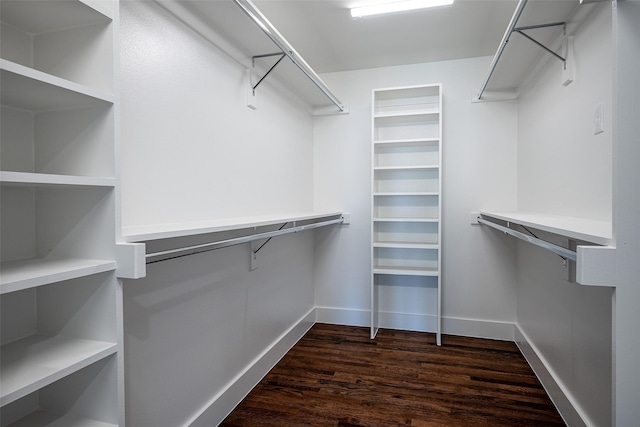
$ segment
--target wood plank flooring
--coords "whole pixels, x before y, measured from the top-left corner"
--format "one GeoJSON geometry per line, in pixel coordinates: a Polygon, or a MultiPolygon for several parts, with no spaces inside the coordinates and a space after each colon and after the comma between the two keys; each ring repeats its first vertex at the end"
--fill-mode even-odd
{"type": "Polygon", "coordinates": [[[221,425],[228,427],[252,426],[339,426],[343,427],[402,426],[428,427],[443,426],[564,426],[563,421],[514,343],[453,336],[443,336],[443,347],[436,347],[434,334],[387,330],[380,330],[375,340],[368,339],[369,328],[316,324],[287,354],[221,425]]]}

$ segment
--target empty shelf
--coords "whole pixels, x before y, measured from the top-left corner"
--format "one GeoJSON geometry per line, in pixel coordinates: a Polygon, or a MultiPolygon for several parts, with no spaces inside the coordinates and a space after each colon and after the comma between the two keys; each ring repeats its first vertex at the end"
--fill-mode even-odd
{"type": "Polygon", "coordinates": [[[2,388],[0,400],[0,404],[4,405],[14,401],[74,372],[110,355],[117,351],[117,344],[113,343],[60,336],[51,337],[40,335],[34,335],[9,344],[3,345],[1,351],[0,374],[2,378],[2,388]]]}
{"type": "Polygon", "coordinates": [[[38,410],[9,425],[8,427],[31,427],[36,426],[59,427],[118,427],[117,425],[96,420],[77,416],[69,414],[61,415],[51,412],[42,410],[38,410]]]}
{"type": "Polygon", "coordinates": [[[33,259],[3,262],[1,265],[0,290],[0,294],[29,288],[95,274],[107,271],[115,270],[116,265],[115,261],[69,258],[58,259],[54,258],[39,258],[33,259]]]}
{"type": "Polygon", "coordinates": [[[480,215],[500,220],[514,223],[574,239],[602,245],[610,245],[612,238],[612,226],[611,222],[581,218],[533,213],[505,212],[486,212],[482,211],[480,215]]]}
{"type": "Polygon", "coordinates": [[[69,175],[61,175],[34,173],[16,172],[5,171],[0,173],[0,183],[4,186],[22,186],[44,188],[67,187],[115,187],[115,178],[103,177],[75,176],[69,175]]]}

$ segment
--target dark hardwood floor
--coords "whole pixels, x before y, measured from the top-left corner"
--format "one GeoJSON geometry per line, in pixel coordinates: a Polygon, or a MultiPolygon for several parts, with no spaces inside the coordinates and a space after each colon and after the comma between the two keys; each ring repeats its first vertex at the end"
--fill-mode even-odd
{"type": "Polygon", "coordinates": [[[380,330],[375,340],[368,339],[368,328],[316,324],[290,351],[227,418],[221,425],[227,427],[256,426],[412,426],[423,427],[448,426],[564,426],[563,421],[514,343],[443,335],[443,346],[436,347],[434,334],[387,330],[380,330]]]}

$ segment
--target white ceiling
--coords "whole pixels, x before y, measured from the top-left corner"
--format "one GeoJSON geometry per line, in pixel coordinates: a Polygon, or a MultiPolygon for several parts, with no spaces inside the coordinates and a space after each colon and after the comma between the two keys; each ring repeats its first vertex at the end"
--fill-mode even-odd
{"type": "Polygon", "coordinates": [[[364,1],[362,0],[253,0],[256,5],[280,32],[318,73],[447,60],[492,55],[496,50],[517,4],[517,0],[456,0],[452,6],[400,14],[356,19],[351,18],[349,7],[364,1]]]}

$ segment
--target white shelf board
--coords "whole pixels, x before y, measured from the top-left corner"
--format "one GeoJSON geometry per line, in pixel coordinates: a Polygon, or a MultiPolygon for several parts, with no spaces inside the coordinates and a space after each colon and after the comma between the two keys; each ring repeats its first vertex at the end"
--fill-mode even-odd
{"type": "Polygon", "coordinates": [[[434,269],[411,267],[384,267],[376,266],[373,270],[373,274],[394,275],[423,276],[426,277],[438,277],[438,270],[434,268],[434,269]]]}
{"type": "Polygon", "coordinates": [[[59,31],[82,26],[100,23],[109,23],[112,19],[112,12],[96,4],[77,0],[57,1],[32,1],[2,1],[2,21],[33,35],[59,31]]]}
{"type": "Polygon", "coordinates": [[[402,146],[406,145],[408,146],[426,144],[433,145],[437,145],[439,142],[439,138],[424,138],[422,139],[405,139],[383,140],[379,140],[373,141],[374,145],[395,145],[402,146]]]}
{"type": "Polygon", "coordinates": [[[401,196],[439,196],[439,192],[377,192],[372,194],[376,197],[385,197],[390,196],[388,197],[401,196]]]}
{"type": "Polygon", "coordinates": [[[519,224],[574,239],[602,245],[610,245],[612,238],[612,226],[611,222],[581,218],[534,213],[516,212],[496,212],[482,211],[480,215],[519,224]]]}
{"type": "MultiPolygon", "coordinates": [[[[280,51],[276,44],[246,15],[244,11],[230,0],[203,1],[199,0],[184,0],[182,1],[163,1],[158,3],[193,28],[200,34],[226,53],[245,69],[251,69],[255,71],[254,77],[254,84],[260,76],[264,76],[278,58],[256,58],[254,70],[252,58],[257,55],[268,54],[280,51]]],[[[291,95],[296,98],[319,110],[328,106],[330,111],[337,113],[338,109],[298,67],[290,60],[285,58],[263,82],[272,85],[282,92],[291,95]]],[[[293,54],[298,63],[307,63],[295,50],[293,54]]]]}
{"type": "Polygon", "coordinates": [[[417,166],[379,166],[373,167],[374,171],[411,171],[416,170],[414,171],[429,170],[438,170],[440,166],[436,165],[419,165],[417,166]]]}
{"type": "Polygon", "coordinates": [[[419,117],[428,116],[434,116],[436,119],[439,115],[439,109],[436,107],[432,107],[434,108],[409,110],[395,111],[379,112],[373,115],[374,119],[397,118],[419,117]]]}
{"type": "Polygon", "coordinates": [[[313,220],[338,216],[342,215],[342,212],[303,212],[301,213],[284,214],[244,217],[223,218],[203,221],[181,223],[159,224],[132,226],[123,227],[123,237],[125,241],[129,243],[172,238],[236,230],[247,228],[266,226],[291,222],[313,220]]]}
{"type": "Polygon", "coordinates": [[[69,81],[4,59],[0,59],[0,65],[2,85],[0,92],[1,104],[35,112],[67,108],[74,108],[95,105],[99,103],[114,103],[114,96],[108,93],[69,81]]]}
{"type": "Polygon", "coordinates": [[[4,171],[0,171],[0,183],[3,186],[23,186],[43,188],[54,187],[111,187],[115,187],[116,182],[115,178],[103,177],[76,176],[20,172],[4,171]]]}
{"type": "MultiPolygon", "coordinates": [[[[486,89],[486,99],[492,99],[491,93],[495,93],[498,98],[505,95],[513,97],[518,95],[518,91],[521,85],[534,78],[548,61],[553,61],[559,73],[562,66],[562,62],[543,49],[519,34],[513,32],[499,60],[486,89]]],[[[570,1],[528,1],[518,22],[517,27],[563,22],[567,22],[567,35],[572,35],[580,24],[591,11],[595,5],[570,1]]],[[[564,55],[558,49],[562,36],[562,26],[524,31],[538,41],[561,55],[564,55]]]]}
{"type": "Polygon", "coordinates": [[[411,242],[374,242],[372,247],[379,248],[386,248],[409,249],[417,249],[438,250],[439,248],[438,244],[417,243],[411,242]]]}
{"type": "Polygon", "coordinates": [[[410,113],[400,114],[396,114],[375,115],[374,120],[377,126],[389,126],[414,124],[418,125],[428,123],[436,124],[439,119],[439,113],[410,113]]]}
{"type": "Polygon", "coordinates": [[[441,89],[441,84],[434,84],[432,85],[415,85],[392,87],[377,89],[374,90],[376,99],[381,100],[390,100],[405,99],[412,96],[438,96],[441,89]]]}
{"type": "Polygon", "coordinates": [[[113,424],[69,414],[60,415],[52,412],[41,410],[37,410],[32,413],[9,425],[8,427],[31,427],[35,426],[50,427],[118,427],[118,424],[113,424]]]}
{"type": "Polygon", "coordinates": [[[1,350],[0,375],[2,382],[0,405],[4,405],[10,403],[116,352],[118,345],[114,343],[60,336],[49,337],[42,335],[35,335],[4,345],[1,350]]]}
{"type": "Polygon", "coordinates": [[[91,275],[107,271],[115,270],[116,266],[116,261],[69,258],[59,259],[53,258],[40,258],[34,259],[2,262],[1,266],[0,281],[0,294],[21,290],[29,288],[91,275]]]}
{"type": "Polygon", "coordinates": [[[438,218],[426,218],[404,217],[374,217],[373,220],[375,222],[400,222],[423,223],[435,223],[439,222],[438,218]]]}

